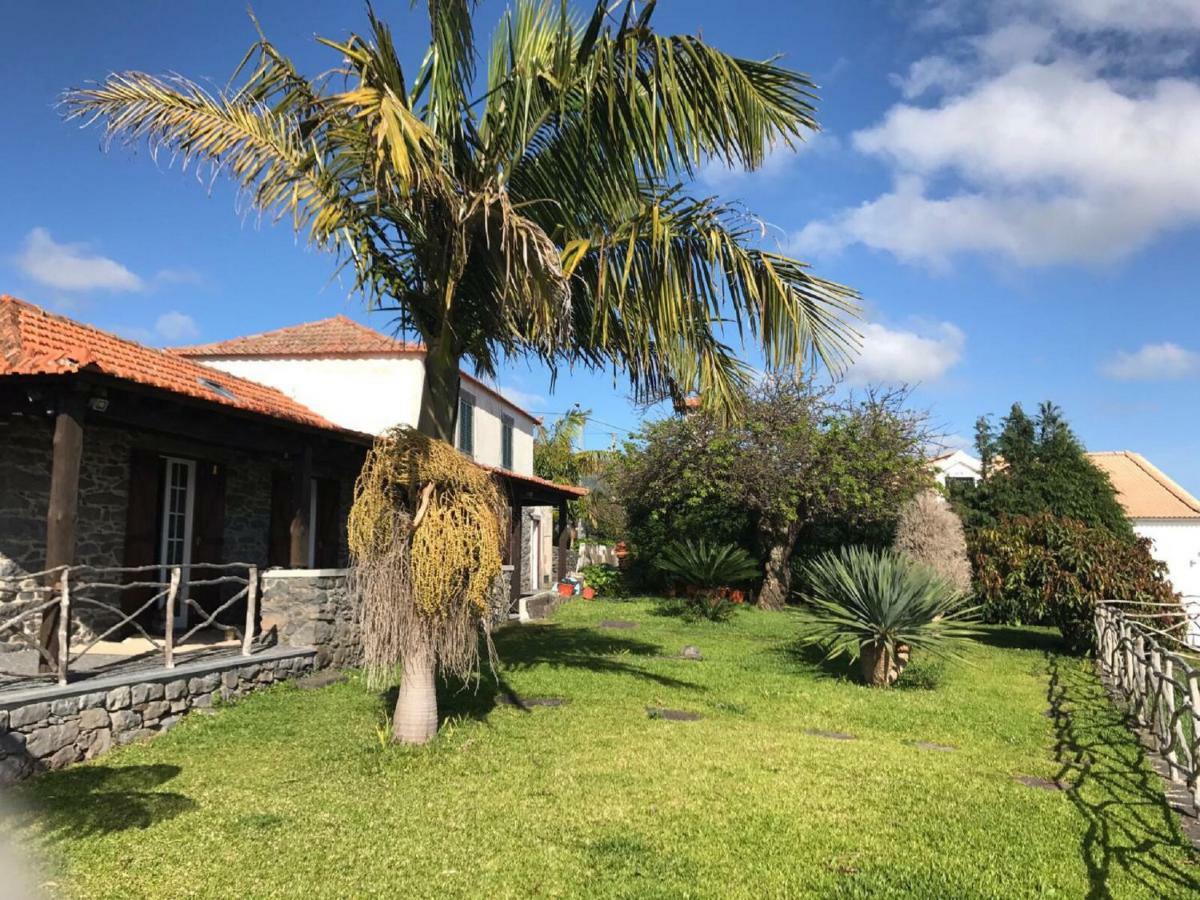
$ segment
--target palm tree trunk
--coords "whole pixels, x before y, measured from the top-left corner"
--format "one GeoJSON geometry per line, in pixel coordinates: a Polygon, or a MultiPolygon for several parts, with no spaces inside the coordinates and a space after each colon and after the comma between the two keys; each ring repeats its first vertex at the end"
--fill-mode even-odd
{"type": "Polygon", "coordinates": [[[766,548],[766,560],[764,566],[764,580],[758,596],[757,605],[759,609],[783,610],[790,595],[792,578],[791,558],[799,533],[799,526],[794,523],[781,530],[767,530],[760,532],[761,545],[766,548]]]}
{"type": "Polygon", "coordinates": [[[402,679],[399,689],[397,702],[393,717],[393,740],[400,743],[413,744],[425,744],[435,736],[438,728],[438,716],[434,653],[427,640],[423,640],[416,646],[412,647],[405,653],[402,663],[402,679]]]}
{"type": "Polygon", "coordinates": [[[454,445],[460,390],[460,358],[451,341],[427,341],[427,350],[424,362],[424,377],[418,428],[421,433],[454,445]]]}
{"type": "Polygon", "coordinates": [[[895,680],[893,673],[894,668],[891,654],[886,643],[864,643],[860,649],[860,662],[862,678],[868,685],[878,687],[886,687],[895,680]]]}

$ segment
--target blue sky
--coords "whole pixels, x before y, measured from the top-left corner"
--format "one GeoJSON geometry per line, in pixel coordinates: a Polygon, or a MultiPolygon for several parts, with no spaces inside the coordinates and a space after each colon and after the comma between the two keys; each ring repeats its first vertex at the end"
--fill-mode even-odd
{"type": "MultiPolygon", "coordinates": [[[[970,434],[976,415],[1049,399],[1059,403],[1089,448],[1139,450],[1194,492],[1200,493],[1200,355],[1196,263],[1200,256],[1200,62],[1200,0],[872,0],[803,4],[765,0],[663,0],[655,19],[659,30],[696,32],[729,52],[760,58],[779,54],[820,83],[822,133],[798,154],[778,153],[753,175],[707,168],[696,190],[743,200],[770,225],[766,240],[812,262],[819,273],[859,288],[866,301],[863,354],[849,382],[912,382],[915,403],[928,409],[952,442],[970,434]]],[[[157,345],[214,340],[345,312],[382,329],[336,279],[330,259],[300,246],[290,231],[237,212],[228,186],[206,187],[142,153],[100,152],[98,132],[63,123],[54,108],[58,92],[122,69],[175,72],[222,85],[254,36],[241,3],[83,3],[10,6],[0,36],[0,70],[6,94],[7,127],[0,143],[0,290],[157,345]]],[[[603,447],[639,422],[623,383],[606,373],[562,372],[552,394],[546,372],[518,363],[501,372],[501,386],[533,410],[553,414],[579,403],[595,412],[586,444],[603,447]]],[[[312,72],[337,62],[312,36],[341,36],[365,24],[360,6],[293,0],[253,4],[268,34],[312,72]]],[[[422,19],[403,1],[377,4],[415,66],[423,45],[422,19]]],[[[488,30],[504,4],[484,2],[477,19],[488,30]]]]}

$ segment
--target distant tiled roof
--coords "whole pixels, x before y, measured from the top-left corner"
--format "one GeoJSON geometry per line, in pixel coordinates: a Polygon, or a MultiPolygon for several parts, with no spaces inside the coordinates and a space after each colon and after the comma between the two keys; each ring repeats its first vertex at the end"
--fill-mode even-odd
{"type": "Polygon", "coordinates": [[[425,350],[423,344],[397,340],[342,315],[330,318],[208,344],[171,348],[170,352],[183,356],[199,358],[260,357],[313,357],[350,356],[355,357],[421,353],[425,350]]]}
{"type": "MultiPolygon", "coordinates": [[[[361,358],[424,355],[424,344],[398,340],[341,315],[330,318],[208,344],[171,348],[168,352],[181,356],[203,360],[237,358],[326,358],[330,357],[361,358]]],[[[492,395],[536,423],[541,423],[541,418],[522,408],[493,387],[462,371],[463,378],[476,388],[492,395]]]]}
{"type": "Polygon", "coordinates": [[[1088,453],[1088,457],[1094,464],[1108,475],[1128,516],[1135,519],[1144,518],[1200,519],[1200,502],[1188,492],[1138,453],[1126,451],[1088,453]]]}
{"type": "Polygon", "coordinates": [[[7,295],[0,295],[0,377],[22,375],[66,375],[89,371],[227,407],[323,429],[346,431],[278,390],[207,367],[168,352],[152,349],[47,311],[7,295]]]}

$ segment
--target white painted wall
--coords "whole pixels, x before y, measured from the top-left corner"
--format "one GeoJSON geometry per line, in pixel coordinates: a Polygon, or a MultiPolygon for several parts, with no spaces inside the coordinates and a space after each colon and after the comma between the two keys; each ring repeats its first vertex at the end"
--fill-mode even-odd
{"type": "MultiPolygon", "coordinates": [[[[374,435],[397,424],[417,426],[424,372],[420,354],[403,357],[359,358],[232,358],[199,360],[217,369],[274,387],[340,426],[374,435]]],[[[514,420],[513,471],[522,474],[533,474],[533,435],[535,423],[531,417],[464,377],[461,388],[476,399],[474,459],[482,464],[501,467],[501,414],[509,414],[514,420]]]]}
{"type": "Polygon", "coordinates": [[[1200,645],[1200,520],[1184,519],[1156,519],[1140,518],[1132,520],[1135,533],[1152,541],[1152,555],[1167,565],[1169,578],[1174,589],[1183,595],[1192,623],[1189,639],[1193,646],[1200,645]]]}

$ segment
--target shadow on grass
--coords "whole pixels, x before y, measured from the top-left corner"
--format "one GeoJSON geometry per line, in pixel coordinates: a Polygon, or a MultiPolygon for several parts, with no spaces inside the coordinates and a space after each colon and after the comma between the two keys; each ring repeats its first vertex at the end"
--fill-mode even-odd
{"type": "Polygon", "coordinates": [[[1080,852],[1090,880],[1089,898],[1110,897],[1109,879],[1119,870],[1154,890],[1167,882],[1180,888],[1180,895],[1200,891],[1200,875],[1179,867],[1179,849],[1189,847],[1175,815],[1168,804],[1160,777],[1149,768],[1145,749],[1130,732],[1127,717],[1112,703],[1087,661],[1047,653],[1050,680],[1048,695],[1056,734],[1055,755],[1061,766],[1056,779],[1067,788],[1066,795],[1088,825],[1080,852]]]}
{"type": "MultiPolygon", "coordinates": [[[[807,669],[815,678],[864,685],[857,659],[852,659],[845,655],[832,659],[825,658],[825,651],[816,645],[796,643],[779,648],[779,652],[794,665],[807,669]]],[[[935,690],[943,683],[946,672],[946,665],[940,659],[916,656],[909,664],[899,678],[888,690],[903,691],[935,690]]]]}
{"type": "MultiPolygon", "coordinates": [[[[504,678],[504,671],[519,671],[539,666],[579,669],[600,674],[630,675],[667,687],[688,690],[704,690],[699,684],[650,671],[637,663],[638,659],[654,660],[664,652],[659,645],[633,638],[603,633],[590,628],[570,627],[554,624],[545,624],[528,627],[508,627],[496,633],[494,638],[499,661],[495,672],[485,664],[479,678],[467,684],[439,681],[438,689],[439,725],[451,719],[466,718],[484,721],[499,703],[507,701],[509,707],[528,713],[521,701],[529,699],[520,697],[504,678]]],[[[389,717],[395,706],[398,688],[392,687],[382,694],[383,707],[389,717]]]]}
{"type": "Polygon", "coordinates": [[[1067,652],[1060,634],[1055,630],[1046,630],[1020,626],[978,626],[974,639],[977,643],[1000,649],[1033,650],[1048,653],[1064,654],[1067,652]]]}
{"type": "Polygon", "coordinates": [[[53,841],[70,840],[95,835],[147,828],[198,807],[196,802],[181,794],[156,790],[183,771],[176,765],[156,764],[138,766],[112,766],[90,765],[74,767],[46,774],[29,786],[30,809],[20,814],[42,823],[53,841]]]}

